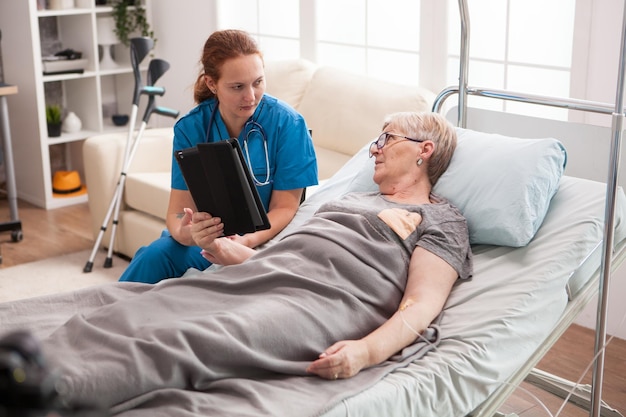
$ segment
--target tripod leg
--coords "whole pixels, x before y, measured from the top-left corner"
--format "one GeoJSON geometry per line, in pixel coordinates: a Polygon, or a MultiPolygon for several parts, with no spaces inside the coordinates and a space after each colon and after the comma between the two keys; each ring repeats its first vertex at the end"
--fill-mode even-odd
{"type": "Polygon", "coordinates": [[[117,203],[119,193],[117,191],[120,186],[121,178],[120,178],[112,199],[106,215],[104,220],[102,224],[98,235],[94,244],[92,251],[88,260],[84,267],[83,272],[87,273],[92,271],[93,266],[93,262],[100,245],[105,233],[110,219],[113,212],[114,207],[117,203]]]}
{"type": "Polygon", "coordinates": [[[123,170],[124,171],[126,170],[129,163],[129,157],[133,142],[135,127],[138,111],[138,105],[133,105],[131,109],[131,114],[130,118],[128,135],[124,153],[123,170]]]}
{"type": "Polygon", "coordinates": [[[112,260],[113,248],[118,221],[120,202],[122,198],[123,193],[123,189],[126,177],[125,171],[120,178],[120,185],[116,191],[115,206],[114,204],[115,212],[114,218],[112,224],[110,239],[106,258],[103,266],[106,268],[112,268],[112,260]]]}
{"type": "Polygon", "coordinates": [[[139,145],[141,137],[146,127],[147,122],[143,121],[133,143],[131,150],[127,156],[127,160],[120,180],[120,185],[116,191],[117,196],[110,238],[110,242],[108,248],[107,258],[105,260],[104,267],[108,268],[112,267],[112,257],[115,238],[119,217],[120,206],[122,200],[127,171],[139,145]]]}
{"type": "Polygon", "coordinates": [[[133,105],[131,112],[129,131],[124,153],[124,159],[121,172],[108,210],[97,237],[89,259],[83,269],[83,272],[91,272],[94,260],[101,243],[114,210],[121,196],[120,191],[122,180],[130,160],[129,155],[131,151],[131,144],[135,125],[137,117],[138,107],[133,105]]]}
{"type": "MultiPolygon", "coordinates": [[[[131,117],[133,123],[128,137],[127,146],[125,154],[124,169],[122,173],[119,189],[117,191],[117,196],[107,257],[104,264],[105,269],[112,267],[112,256],[119,217],[119,213],[127,171],[138,147],[141,138],[151,115],[154,112],[171,117],[177,117],[179,113],[166,109],[156,108],[154,104],[155,96],[164,94],[164,89],[160,92],[154,89],[136,89],[134,103],[138,103],[139,95],[144,93],[149,95],[149,102],[146,108],[143,119],[138,132],[133,142],[131,141],[134,124],[137,114],[137,105],[133,104],[133,112],[131,117]]],[[[159,59],[154,59],[149,63],[147,78],[147,87],[153,87],[154,83],[158,79],[169,69],[169,62],[159,59]]],[[[136,75],[136,87],[140,85],[140,77],[137,75],[139,71],[134,71],[136,75]]],[[[135,70],[136,64],[132,63],[135,70]]]]}

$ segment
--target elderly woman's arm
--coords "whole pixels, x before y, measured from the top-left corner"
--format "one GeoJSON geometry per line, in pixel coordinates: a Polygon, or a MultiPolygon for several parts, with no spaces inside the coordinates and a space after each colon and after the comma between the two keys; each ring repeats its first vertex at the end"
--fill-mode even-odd
{"type": "Polygon", "coordinates": [[[347,378],[355,375],[362,369],[379,364],[413,342],[418,337],[415,332],[422,333],[441,311],[454,283],[458,276],[457,272],[445,261],[427,250],[417,247],[413,253],[409,268],[409,275],[403,299],[398,309],[390,319],[370,334],[359,340],[339,341],[328,348],[321,354],[319,359],[311,363],[306,371],[327,379],[347,378]]]}

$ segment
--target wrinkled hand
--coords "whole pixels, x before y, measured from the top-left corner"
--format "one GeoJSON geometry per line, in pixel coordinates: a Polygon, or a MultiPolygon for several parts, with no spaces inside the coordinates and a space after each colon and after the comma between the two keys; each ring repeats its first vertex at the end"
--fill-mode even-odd
{"type": "Polygon", "coordinates": [[[319,355],[319,359],[312,362],[306,370],[307,372],[315,374],[323,378],[332,380],[340,378],[349,378],[355,375],[362,369],[369,366],[369,353],[365,342],[361,340],[349,340],[347,341],[340,341],[332,345],[319,355]]]}
{"type": "Polygon", "coordinates": [[[204,249],[208,248],[213,242],[216,239],[223,236],[223,230],[224,226],[219,217],[214,217],[205,212],[199,212],[193,213],[191,209],[185,208],[185,217],[183,217],[183,222],[188,215],[190,217],[191,225],[191,235],[196,245],[204,249]]]}
{"type": "Polygon", "coordinates": [[[202,250],[202,256],[212,263],[220,265],[231,265],[238,264],[243,262],[256,252],[254,250],[240,243],[231,236],[216,239],[209,245],[202,250]]]}

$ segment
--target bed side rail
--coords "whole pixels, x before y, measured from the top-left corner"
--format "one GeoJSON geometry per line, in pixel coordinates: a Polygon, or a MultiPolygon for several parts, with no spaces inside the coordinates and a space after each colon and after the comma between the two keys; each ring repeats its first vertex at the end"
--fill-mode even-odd
{"type": "MultiPolygon", "coordinates": [[[[508,91],[504,90],[480,88],[476,87],[467,87],[465,92],[469,95],[498,99],[508,101],[512,101],[563,108],[573,110],[606,114],[612,114],[614,110],[614,105],[605,103],[569,98],[560,98],[508,91]]],[[[446,100],[456,94],[461,94],[458,86],[450,86],[441,91],[436,97],[433,103],[432,112],[440,113],[446,100]]]]}

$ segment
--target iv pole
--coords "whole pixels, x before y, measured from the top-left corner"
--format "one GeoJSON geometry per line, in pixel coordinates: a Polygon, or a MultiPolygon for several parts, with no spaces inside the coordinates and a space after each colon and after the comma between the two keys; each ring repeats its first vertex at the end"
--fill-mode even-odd
{"type": "Polygon", "coordinates": [[[602,273],[599,288],[595,346],[594,351],[596,359],[594,362],[592,382],[592,394],[590,415],[594,417],[600,417],[603,378],[606,337],[606,326],[608,310],[608,294],[613,244],[614,216],[616,201],[619,166],[621,151],[621,144],[623,133],[624,111],[624,79],[626,64],[626,7],[624,7],[624,14],[622,24],[622,34],[615,107],[612,117],[612,138],[607,186],[605,216],[605,224],[603,246],[603,256],[601,268],[602,273]]]}

